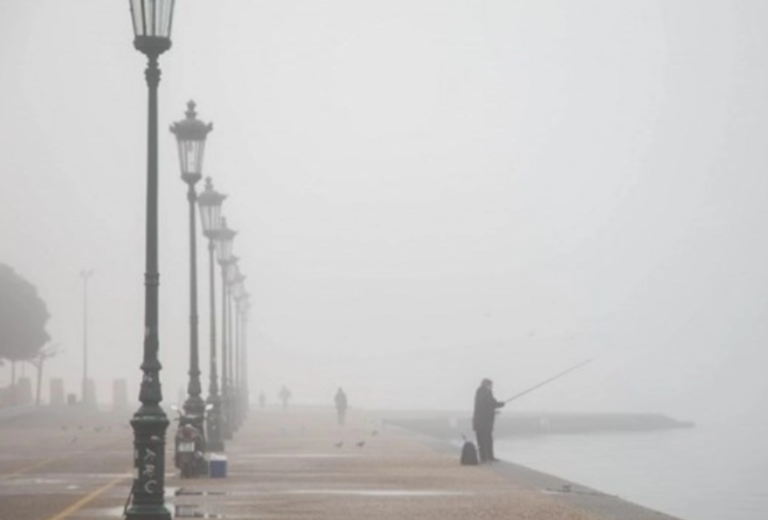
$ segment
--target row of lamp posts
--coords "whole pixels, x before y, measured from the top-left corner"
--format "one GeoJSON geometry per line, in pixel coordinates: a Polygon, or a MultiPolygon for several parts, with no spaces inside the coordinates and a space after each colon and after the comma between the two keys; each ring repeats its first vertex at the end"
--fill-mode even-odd
{"type": "Polygon", "coordinates": [[[210,177],[206,178],[205,190],[198,196],[194,186],[202,177],[202,166],[207,135],[212,129],[212,123],[205,124],[197,118],[194,101],[187,104],[186,118],[171,125],[171,131],[177,138],[182,180],[188,185],[190,240],[190,354],[188,396],[184,406],[186,420],[200,432],[208,430],[207,449],[212,452],[224,451],[224,440],[230,440],[241,424],[246,409],[243,405],[245,380],[247,375],[241,362],[245,345],[242,333],[243,316],[248,307],[248,295],[244,286],[245,277],[240,271],[237,258],[232,252],[236,231],[230,229],[221,214],[221,207],[226,196],[215,191],[210,177]],[[198,337],[196,239],[195,205],[199,207],[204,236],[208,239],[210,311],[210,343],[209,416],[205,422],[206,405],[201,396],[198,337]],[[218,356],[216,347],[215,262],[220,265],[222,290],[221,299],[221,388],[218,383],[218,356]]]}
{"type": "Polygon", "coordinates": [[[177,139],[182,179],[188,186],[190,234],[190,362],[187,400],[184,405],[185,417],[200,432],[208,431],[208,452],[224,451],[224,440],[230,440],[243,421],[246,408],[242,404],[246,397],[244,390],[247,377],[242,358],[245,347],[243,339],[242,322],[248,309],[248,295],[244,285],[245,276],[240,272],[237,258],[232,252],[236,231],[230,229],[221,214],[221,207],[226,196],[215,191],[210,177],[206,178],[205,190],[198,196],[194,186],[202,177],[202,166],[207,135],[212,129],[212,123],[205,124],[197,118],[194,101],[187,104],[186,118],[170,126],[177,139]],[[196,227],[195,205],[199,208],[204,237],[208,238],[210,310],[210,348],[209,419],[205,421],[206,402],[202,401],[199,362],[197,298],[196,227]],[[216,340],[215,278],[214,263],[219,263],[221,271],[222,295],[221,324],[222,352],[221,391],[219,391],[216,340]]]}
{"type": "MultiPolygon", "coordinates": [[[[224,443],[240,425],[248,408],[247,359],[246,341],[248,298],[232,247],[235,233],[221,216],[221,206],[226,196],[215,191],[209,177],[202,193],[198,197],[194,186],[202,179],[202,166],[206,138],[213,126],[197,120],[194,102],[189,102],[185,120],[172,125],[171,130],[177,137],[182,179],[188,186],[190,233],[190,346],[188,394],[184,407],[186,418],[201,432],[207,431],[207,451],[224,451],[224,443]],[[213,406],[207,416],[200,378],[197,297],[196,232],[195,204],[199,207],[204,236],[208,239],[210,299],[210,366],[208,403],[213,406]],[[221,349],[221,384],[219,388],[215,298],[214,251],[221,269],[222,290],[221,349]]],[[[145,76],[148,88],[148,132],[145,271],[145,307],[142,376],[139,398],[141,404],[131,420],[134,436],[134,464],[136,471],[124,517],[129,520],[170,519],[171,515],[164,502],[165,442],[168,419],[160,404],[162,397],[160,378],[159,343],[158,192],[158,88],[160,80],[159,56],[171,47],[171,33],[175,0],[129,0],[135,38],[134,45],[148,60],[145,76]]]]}

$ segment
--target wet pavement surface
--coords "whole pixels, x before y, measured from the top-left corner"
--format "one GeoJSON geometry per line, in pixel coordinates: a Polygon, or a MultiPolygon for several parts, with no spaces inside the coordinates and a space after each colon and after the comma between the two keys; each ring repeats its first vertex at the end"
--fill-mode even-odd
{"type": "MultiPolygon", "coordinates": [[[[171,448],[174,425],[169,426],[166,459],[166,506],[175,518],[338,520],[454,519],[627,520],[669,520],[673,519],[565,481],[506,463],[475,467],[459,466],[457,449],[390,426],[374,413],[350,411],[346,427],[337,425],[333,408],[296,408],[254,411],[226,447],[227,478],[181,479],[173,467],[171,448]]],[[[103,520],[121,518],[130,492],[133,432],[127,425],[131,414],[97,413],[63,409],[50,410],[0,422],[0,520],[103,520]]]]}

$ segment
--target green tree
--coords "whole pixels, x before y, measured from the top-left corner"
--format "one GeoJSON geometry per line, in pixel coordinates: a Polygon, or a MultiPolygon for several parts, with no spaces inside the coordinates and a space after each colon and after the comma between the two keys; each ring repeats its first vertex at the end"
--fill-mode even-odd
{"type": "Polygon", "coordinates": [[[15,364],[19,361],[30,361],[38,358],[41,350],[51,338],[45,329],[49,316],[45,302],[38,295],[35,286],[19,275],[9,266],[0,263],[0,359],[11,361],[12,371],[12,384],[15,385],[15,364]]]}

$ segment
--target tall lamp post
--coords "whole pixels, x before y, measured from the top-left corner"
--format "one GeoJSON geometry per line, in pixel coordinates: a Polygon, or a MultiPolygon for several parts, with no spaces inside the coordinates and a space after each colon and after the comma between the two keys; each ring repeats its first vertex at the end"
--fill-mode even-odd
{"type": "Polygon", "coordinates": [[[196,118],[195,102],[190,100],[187,104],[186,119],[173,124],[170,129],[177,139],[182,180],[188,185],[187,198],[189,205],[190,280],[190,354],[189,379],[187,389],[188,398],[184,404],[185,415],[190,423],[203,435],[204,428],[205,403],[201,396],[202,391],[200,377],[198,340],[199,320],[198,321],[196,223],[195,206],[197,197],[194,185],[202,178],[202,166],[207,135],[212,129],[212,123],[206,124],[196,118]]]}
{"type": "Polygon", "coordinates": [[[80,273],[83,283],[83,377],[82,382],[81,397],[83,405],[90,405],[91,403],[88,397],[89,393],[88,392],[88,290],[87,292],[88,279],[93,275],[94,271],[92,269],[88,270],[82,270],[80,273]]]}
{"type": "Polygon", "coordinates": [[[242,346],[241,349],[241,361],[240,361],[243,385],[244,399],[243,408],[244,417],[247,416],[250,410],[250,392],[248,362],[248,322],[250,306],[250,296],[248,292],[244,292],[242,300],[243,301],[241,323],[242,346]]]}
{"type": "Polygon", "coordinates": [[[230,350],[230,363],[232,368],[233,392],[233,407],[234,423],[238,430],[243,421],[242,392],[241,350],[242,348],[241,310],[242,306],[241,302],[242,296],[245,293],[244,284],[245,277],[236,264],[231,273],[230,286],[231,296],[235,303],[233,315],[234,324],[233,339],[233,346],[230,350]]]}
{"type": "Polygon", "coordinates": [[[233,358],[234,360],[235,374],[236,415],[238,427],[243,423],[245,410],[244,405],[245,398],[244,393],[243,360],[243,324],[242,320],[244,301],[247,296],[244,283],[246,276],[241,273],[238,268],[234,284],[235,316],[235,352],[233,358]]]}
{"type": "Polygon", "coordinates": [[[227,303],[227,347],[226,351],[227,381],[228,396],[227,403],[229,418],[230,431],[233,435],[239,428],[237,413],[236,374],[234,369],[233,358],[236,347],[236,338],[233,328],[233,320],[235,313],[233,308],[235,280],[239,271],[239,257],[232,255],[229,263],[226,269],[226,289],[225,296],[227,303]]]}
{"type": "Polygon", "coordinates": [[[208,238],[209,270],[210,341],[210,359],[209,392],[208,403],[212,405],[212,409],[207,413],[207,451],[224,451],[225,447],[222,438],[222,421],[221,398],[219,392],[217,361],[216,338],[215,274],[214,245],[221,227],[221,206],[226,196],[215,191],[210,177],[206,179],[205,189],[198,197],[198,203],[204,235],[208,238]]]}
{"type": "Polygon", "coordinates": [[[134,432],[134,465],[137,471],[132,485],[131,502],[125,512],[125,519],[130,520],[171,519],[171,514],[164,503],[165,435],[169,422],[161,406],[162,394],[159,374],[162,367],[158,359],[159,343],[158,289],[159,285],[158,258],[158,108],[157,93],[160,77],[158,62],[159,55],[171,48],[171,29],[175,0],[129,0],[135,37],[134,47],[147,56],[148,64],[145,73],[148,89],[148,129],[146,239],[145,304],[143,359],[141,367],[143,372],[139,397],[141,404],[130,422],[134,432]]]}
{"type": "Polygon", "coordinates": [[[229,347],[228,336],[228,293],[227,289],[228,281],[228,271],[235,260],[231,250],[236,232],[227,227],[226,219],[222,217],[221,224],[216,240],[218,262],[221,268],[222,290],[222,369],[222,438],[227,439],[232,439],[232,418],[230,398],[230,376],[228,360],[229,347]]]}

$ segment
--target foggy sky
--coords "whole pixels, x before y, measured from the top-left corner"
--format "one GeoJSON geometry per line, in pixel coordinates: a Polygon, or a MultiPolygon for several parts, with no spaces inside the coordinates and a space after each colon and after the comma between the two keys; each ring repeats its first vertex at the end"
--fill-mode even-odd
{"type": "MultiPolygon", "coordinates": [[[[195,99],[200,119],[213,122],[203,170],[228,197],[222,211],[238,234],[234,244],[252,301],[249,337],[252,392],[264,389],[273,402],[282,383],[290,387],[297,402],[330,403],[337,386],[344,386],[353,407],[470,408],[473,391],[482,376],[494,378],[499,399],[511,395],[587,358],[595,362],[517,402],[514,410],[659,411],[688,417],[757,411],[766,361],[768,295],[768,44],[763,26],[768,6],[759,0],[430,1],[234,1],[177,3],[172,49],[160,58],[160,354],[166,402],[174,402],[188,367],[188,230],[186,193],[169,124],[184,117],[186,101],[195,99]]],[[[47,330],[66,351],[47,365],[47,374],[67,377],[67,391],[78,391],[82,368],[82,269],[96,270],[89,283],[90,366],[106,402],[112,377],[130,377],[134,400],[142,353],[147,91],[143,76],[145,57],[135,50],[127,1],[0,1],[0,259],[36,285],[52,316],[47,330]]],[[[207,255],[202,237],[198,244],[201,355],[207,396],[208,316],[207,255]]]]}

